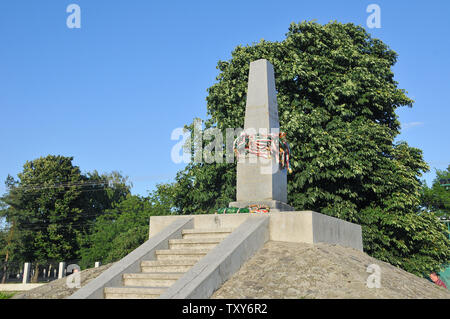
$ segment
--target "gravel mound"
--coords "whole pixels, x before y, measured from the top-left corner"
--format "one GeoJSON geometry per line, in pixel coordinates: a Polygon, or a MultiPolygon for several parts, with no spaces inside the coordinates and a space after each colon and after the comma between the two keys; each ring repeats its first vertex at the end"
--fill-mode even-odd
{"type": "MultiPolygon", "coordinates": [[[[442,299],[450,299],[449,291],[426,280],[386,263],[373,258],[362,252],[337,245],[275,242],[269,242],[240,268],[236,273],[215,292],[211,298],[248,299],[258,298],[269,299],[292,298],[296,299],[309,298],[348,298],[421,299],[425,298],[442,299]],[[368,266],[373,264],[378,265],[381,271],[381,288],[367,288],[367,279],[371,274],[366,271],[368,266]]],[[[66,284],[66,277],[26,292],[15,295],[12,299],[63,299],[74,293],[78,288],[68,288],[66,284]]],[[[112,263],[98,267],[87,269],[81,272],[81,286],[85,285],[112,265],[112,263]]]]}
{"type": "Polygon", "coordinates": [[[347,299],[354,298],[382,298],[395,299],[450,298],[450,292],[423,278],[418,277],[394,266],[371,257],[364,253],[351,248],[346,248],[338,245],[273,242],[269,242],[240,268],[240,270],[236,273],[215,292],[211,298],[229,298],[233,299],[248,298],[265,298],[269,299],[292,298],[298,299],[303,298],[343,298],[347,299]],[[381,284],[380,288],[368,288],[367,279],[371,274],[366,271],[368,266],[374,264],[380,266],[381,284]]]}
{"type": "MultiPolygon", "coordinates": [[[[75,288],[68,288],[66,283],[67,277],[55,280],[49,283],[39,287],[30,290],[25,292],[14,295],[11,299],[62,299],[68,297],[74,293],[79,289],[75,288]]],[[[103,265],[97,268],[91,268],[84,270],[80,272],[81,285],[82,287],[90,281],[98,276],[104,271],[110,267],[113,263],[103,265]]]]}

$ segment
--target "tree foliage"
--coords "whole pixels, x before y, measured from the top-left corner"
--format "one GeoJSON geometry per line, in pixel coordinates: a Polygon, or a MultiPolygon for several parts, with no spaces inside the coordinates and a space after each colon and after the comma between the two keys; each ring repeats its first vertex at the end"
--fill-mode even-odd
{"type": "Polygon", "coordinates": [[[83,175],[78,167],[72,164],[73,157],[55,156],[49,155],[25,163],[22,171],[18,175],[18,181],[9,175],[6,182],[8,192],[0,199],[4,205],[0,215],[5,217],[15,235],[14,241],[8,248],[9,254],[16,260],[21,262],[30,261],[38,263],[50,260],[73,260],[79,258],[80,238],[89,233],[93,222],[102,215],[105,209],[111,208],[114,202],[123,199],[129,192],[129,187],[126,183],[126,179],[116,172],[101,175],[96,172],[83,175]]]}
{"type": "MultiPolygon", "coordinates": [[[[79,167],[72,165],[73,157],[55,156],[50,155],[26,162],[16,181],[11,175],[6,179],[7,192],[0,200],[0,216],[7,220],[0,232],[0,257],[2,261],[23,263],[24,262],[34,262],[37,270],[39,265],[51,261],[77,261],[82,268],[91,267],[97,261],[108,263],[122,258],[141,244],[148,238],[149,224],[149,216],[156,215],[171,214],[173,205],[172,185],[160,185],[157,190],[145,197],[131,195],[128,179],[117,172],[102,174],[95,171],[82,174],[79,167]]],[[[3,263],[5,269],[6,273],[7,263],[3,263]]]]}
{"type": "Polygon", "coordinates": [[[164,204],[164,199],[160,198],[157,192],[153,192],[149,197],[144,197],[128,194],[126,198],[118,203],[112,208],[106,211],[95,223],[92,231],[88,236],[84,237],[81,250],[82,262],[81,266],[85,267],[99,260],[105,263],[112,262],[121,259],[147,240],[149,232],[149,217],[153,215],[162,215],[171,214],[170,205],[164,204]]]}
{"type": "Polygon", "coordinates": [[[204,163],[196,164],[191,163],[187,165],[185,169],[177,173],[176,182],[171,185],[166,185],[166,189],[169,189],[172,195],[175,211],[179,214],[197,214],[214,213],[218,207],[227,207],[232,198],[234,199],[235,195],[236,173],[235,169],[230,169],[230,164],[219,163],[205,164],[204,163]]]}
{"type": "MultiPolygon", "coordinates": [[[[363,225],[364,250],[375,257],[418,274],[436,269],[450,257],[449,245],[442,226],[431,213],[419,213],[420,175],[429,168],[423,159],[421,150],[411,147],[405,142],[394,142],[401,126],[394,111],[400,106],[412,106],[413,102],[398,85],[391,69],[397,61],[397,54],[381,41],[370,36],[362,27],[334,22],[324,25],[311,22],[303,22],[298,24],[291,24],[284,40],[279,42],[262,41],[252,45],[235,47],[230,60],[218,62],[219,73],[216,83],[208,89],[206,127],[216,127],[222,130],[243,127],[249,66],[250,62],[264,57],[274,65],[281,131],[285,131],[292,150],[291,164],[294,172],[288,176],[288,202],[298,210],[313,210],[363,225]]],[[[177,175],[175,183],[171,186],[177,211],[185,214],[211,212],[235,200],[235,164],[216,164],[192,163],[177,175]]]]}
{"type": "Polygon", "coordinates": [[[442,186],[440,181],[445,180],[450,181],[450,166],[445,170],[436,170],[436,177],[433,181],[431,188],[429,188],[425,182],[422,189],[421,198],[421,205],[429,211],[433,211],[439,216],[443,216],[450,217],[450,186],[442,186]]]}

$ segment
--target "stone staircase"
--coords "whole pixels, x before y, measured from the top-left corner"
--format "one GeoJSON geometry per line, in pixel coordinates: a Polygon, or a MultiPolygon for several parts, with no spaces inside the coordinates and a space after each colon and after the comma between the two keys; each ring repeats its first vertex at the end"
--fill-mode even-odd
{"type": "Polygon", "coordinates": [[[173,284],[180,278],[196,263],[233,231],[231,228],[221,228],[217,229],[188,229],[182,231],[182,239],[173,239],[169,240],[169,249],[156,251],[156,260],[141,261],[141,272],[137,273],[123,274],[122,278],[123,282],[123,287],[110,287],[104,288],[104,295],[105,299],[143,299],[158,298],[169,287],[173,284]]]}

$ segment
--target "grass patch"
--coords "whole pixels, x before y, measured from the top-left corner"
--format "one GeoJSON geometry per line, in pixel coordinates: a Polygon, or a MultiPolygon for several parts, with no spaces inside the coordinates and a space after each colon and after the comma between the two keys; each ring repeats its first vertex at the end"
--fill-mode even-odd
{"type": "Polygon", "coordinates": [[[15,295],[17,293],[15,292],[0,292],[0,299],[8,299],[15,295]]]}

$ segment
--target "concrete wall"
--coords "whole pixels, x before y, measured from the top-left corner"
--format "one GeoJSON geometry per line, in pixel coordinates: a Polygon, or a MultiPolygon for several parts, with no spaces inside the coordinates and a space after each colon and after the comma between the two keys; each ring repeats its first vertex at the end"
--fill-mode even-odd
{"type": "Polygon", "coordinates": [[[313,243],[313,239],[312,216],[313,212],[309,211],[304,211],[300,212],[290,212],[270,213],[270,241],[296,242],[313,243]]]}
{"type": "Polygon", "coordinates": [[[321,242],[333,244],[340,244],[340,245],[354,248],[363,251],[362,236],[362,231],[361,226],[332,217],[314,212],[312,215],[313,231],[313,242],[316,243],[321,242]]]}
{"type": "Polygon", "coordinates": [[[37,283],[33,284],[29,283],[27,284],[20,283],[16,284],[0,284],[0,291],[26,291],[45,285],[45,283],[37,283]]]}
{"type": "Polygon", "coordinates": [[[198,228],[203,229],[207,228],[211,229],[220,228],[236,228],[248,218],[250,214],[225,214],[221,215],[209,214],[201,215],[179,216],[175,215],[171,216],[150,216],[150,225],[149,238],[153,237],[156,234],[166,227],[171,223],[176,220],[186,218],[193,218],[193,228],[198,229],[198,228]]]}

